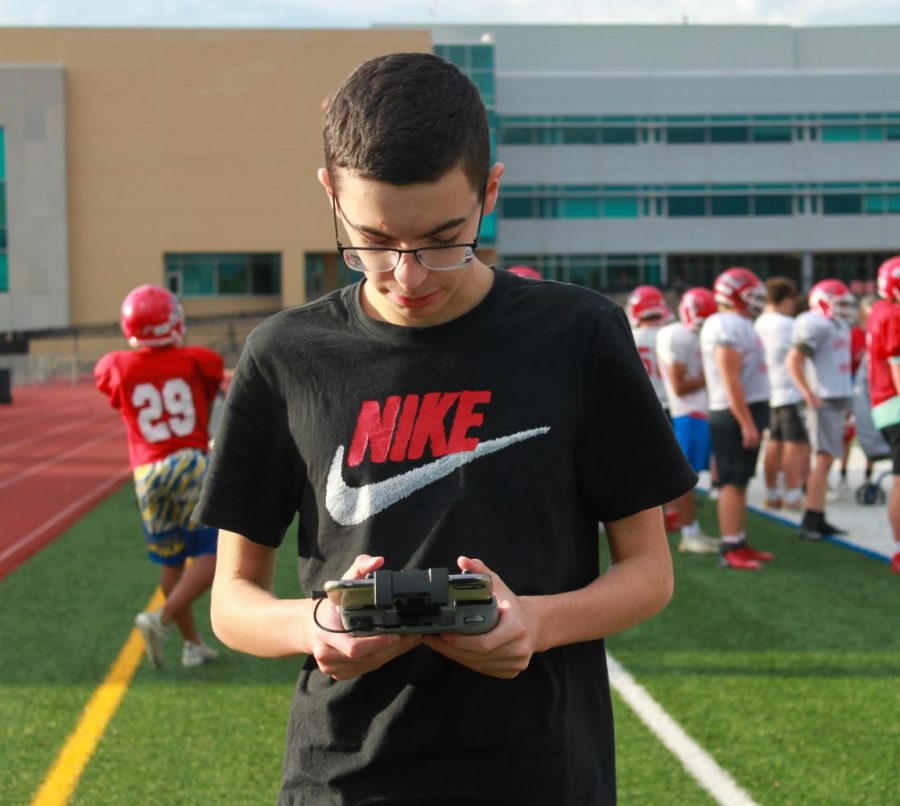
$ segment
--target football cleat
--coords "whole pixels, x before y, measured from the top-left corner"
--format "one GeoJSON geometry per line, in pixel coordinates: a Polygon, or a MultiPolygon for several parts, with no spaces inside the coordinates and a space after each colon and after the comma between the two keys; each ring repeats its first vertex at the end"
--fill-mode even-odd
{"type": "Polygon", "coordinates": [[[146,657],[155,668],[161,668],[163,659],[163,645],[172,625],[163,625],[161,619],[162,610],[155,611],[143,611],[136,616],[134,622],[143,639],[146,657]]]}
{"type": "Polygon", "coordinates": [[[744,543],[731,544],[722,547],[719,560],[719,566],[724,569],[747,570],[752,570],[754,571],[762,569],[762,562],[748,555],[744,550],[744,543]]]}
{"type": "Polygon", "coordinates": [[[764,551],[760,551],[754,548],[744,541],[741,545],[741,550],[746,557],[764,563],[771,561],[774,555],[770,552],[764,551]]]}
{"type": "Polygon", "coordinates": [[[891,569],[892,573],[896,574],[900,574],[900,550],[893,555],[891,562],[891,569]]]}
{"type": "Polygon", "coordinates": [[[665,525],[666,531],[672,532],[679,531],[682,527],[678,513],[675,509],[665,509],[664,514],[665,525]]]}
{"type": "Polygon", "coordinates": [[[682,535],[678,547],[678,551],[682,553],[710,554],[719,552],[719,541],[701,533],[693,535],[682,535]]]}

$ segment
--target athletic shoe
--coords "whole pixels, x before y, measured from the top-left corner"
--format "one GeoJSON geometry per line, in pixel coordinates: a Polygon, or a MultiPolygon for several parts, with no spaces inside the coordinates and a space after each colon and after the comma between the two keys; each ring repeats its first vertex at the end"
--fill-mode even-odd
{"type": "Polygon", "coordinates": [[[783,509],[793,512],[803,512],[805,509],[804,499],[802,497],[792,500],[785,498],[783,501],[783,509]]]}
{"type": "Polygon", "coordinates": [[[722,568],[729,568],[737,570],[760,570],[762,567],[762,562],[748,555],[744,549],[745,543],[731,544],[727,549],[723,547],[723,549],[720,554],[719,565],[722,568]]]}
{"type": "Polygon", "coordinates": [[[686,553],[707,554],[719,552],[719,541],[702,533],[698,533],[693,535],[686,535],[682,534],[678,547],[679,552],[686,553]]]}
{"type": "Polygon", "coordinates": [[[171,626],[163,626],[161,619],[161,610],[155,611],[143,611],[136,616],[134,622],[142,637],[144,644],[146,657],[155,668],[161,668],[163,655],[163,645],[171,626]]]}
{"type": "Polygon", "coordinates": [[[182,665],[185,667],[196,667],[208,662],[218,659],[219,655],[218,651],[213,648],[208,646],[201,642],[195,643],[196,642],[185,641],[183,645],[182,658],[182,665]]]}
{"type": "Polygon", "coordinates": [[[834,488],[829,484],[826,494],[826,503],[833,503],[841,501],[847,488],[846,482],[841,481],[834,488]]]}
{"type": "Polygon", "coordinates": [[[803,523],[801,523],[798,533],[798,537],[805,540],[816,541],[820,541],[826,537],[826,533],[818,529],[803,523]]]}
{"type": "Polygon", "coordinates": [[[833,536],[839,536],[848,534],[847,530],[838,527],[824,520],[820,527],[823,534],[833,536]]]}
{"type": "Polygon", "coordinates": [[[666,530],[672,532],[679,531],[682,527],[677,511],[673,509],[668,509],[664,511],[665,526],[666,530]]]}
{"type": "Polygon", "coordinates": [[[720,488],[717,486],[712,486],[708,492],[708,498],[711,500],[718,500],[720,495],[720,488]]]}
{"type": "Polygon", "coordinates": [[[894,553],[891,563],[891,571],[895,574],[900,574],[900,552],[894,553]]]}
{"type": "Polygon", "coordinates": [[[770,509],[777,510],[782,508],[783,504],[782,498],[778,497],[767,497],[765,500],[765,506],[770,509]]]}
{"type": "Polygon", "coordinates": [[[748,558],[756,560],[763,563],[769,562],[773,559],[773,555],[771,552],[761,551],[757,550],[744,541],[741,545],[741,550],[748,558]]]}

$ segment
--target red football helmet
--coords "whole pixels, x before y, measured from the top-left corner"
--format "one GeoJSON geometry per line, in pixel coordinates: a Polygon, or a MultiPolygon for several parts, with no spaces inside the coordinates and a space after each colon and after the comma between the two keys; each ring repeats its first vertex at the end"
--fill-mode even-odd
{"type": "Polygon", "coordinates": [[[765,289],[758,276],[750,270],[742,267],[732,267],[721,273],[715,280],[713,286],[714,298],[717,304],[730,308],[739,313],[748,315],[752,318],[760,314],[765,306],[765,289]]]}
{"type": "Polygon", "coordinates": [[[701,287],[696,287],[687,290],[683,295],[678,306],[678,314],[682,323],[689,328],[698,330],[706,319],[717,311],[715,296],[711,290],[701,287]]]}
{"type": "Polygon", "coordinates": [[[826,279],[815,284],[810,291],[808,298],[810,310],[820,313],[830,319],[842,320],[849,325],[855,324],[857,316],[856,299],[843,282],[833,279],[826,279]]]}
{"type": "Polygon", "coordinates": [[[508,268],[507,271],[509,272],[528,279],[537,280],[543,280],[543,275],[535,269],[531,267],[523,265],[518,265],[508,268]]]}
{"type": "Polygon", "coordinates": [[[877,279],[877,288],[879,296],[893,302],[900,302],[900,255],[889,258],[878,268],[877,279]]]}
{"type": "Polygon", "coordinates": [[[626,305],[626,313],[632,325],[636,326],[639,322],[649,319],[667,320],[670,313],[662,292],[656,287],[649,285],[642,285],[634,289],[629,296],[626,305]]]}
{"type": "Polygon", "coordinates": [[[121,329],[130,346],[135,347],[161,346],[180,343],[184,335],[185,327],[182,309],[175,295],[166,289],[156,285],[142,285],[132,290],[125,298],[121,306],[120,317],[121,329]]]}

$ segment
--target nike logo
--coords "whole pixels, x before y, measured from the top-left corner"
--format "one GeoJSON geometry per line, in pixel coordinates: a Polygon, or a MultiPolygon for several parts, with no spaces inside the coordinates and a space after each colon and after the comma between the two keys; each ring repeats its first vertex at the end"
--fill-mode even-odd
{"type": "Polygon", "coordinates": [[[341,470],[344,457],[344,445],[337,448],[327,479],[325,501],[329,513],[336,522],[343,526],[357,525],[370,518],[419,490],[449,475],[461,466],[525,440],[548,433],[551,427],[539,427],[503,437],[481,442],[473,450],[443,456],[427,464],[382,481],[369,484],[357,488],[348,486],[343,479],[341,470]]]}

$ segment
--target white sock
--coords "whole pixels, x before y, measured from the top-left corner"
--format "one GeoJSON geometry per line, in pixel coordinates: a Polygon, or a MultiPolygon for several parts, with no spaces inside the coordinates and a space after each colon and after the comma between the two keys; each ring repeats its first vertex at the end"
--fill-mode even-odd
{"type": "Polygon", "coordinates": [[[692,523],[684,525],[681,530],[681,537],[692,537],[698,535],[700,530],[698,521],[695,519],[692,523]]]}
{"type": "Polygon", "coordinates": [[[740,534],[726,535],[722,535],[721,542],[725,545],[737,545],[743,541],[743,535],[739,533],[740,534]]]}
{"type": "Polygon", "coordinates": [[[792,488],[786,490],[784,496],[785,501],[791,503],[798,502],[802,499],[803,495],[801,488],[792,488]]]}
{"type": "Polygon", "coordinates": [[[780,491],[778,487],[768,487],[767,490],[767,494],[770,499],[772,499],[780,497],[780,491]]]}

